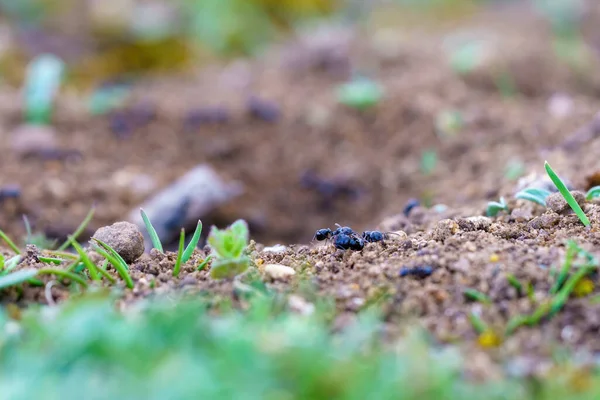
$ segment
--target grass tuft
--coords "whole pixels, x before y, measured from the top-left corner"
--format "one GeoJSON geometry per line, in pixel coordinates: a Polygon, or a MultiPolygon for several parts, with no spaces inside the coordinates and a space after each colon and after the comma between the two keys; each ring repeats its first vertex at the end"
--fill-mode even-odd
{"type": "Polygon", "coordinates": [[[78,244],[73,236],[68,236],[68,240],[79,255],[82,262],[88,270],[92,280],[100,280],[100,278],[97,266],[91,261],[86,253],[79,243],[78,244]]]}
{"type": "Polygon", "coordinates": [[[591,225],[589,220],[577,202],[564,183],[551,167],[546,160],[545,165],[546,171],[552,181],[569,205],[579,218],[585,227],[591,225]]]}
{"type": "Polygon", "coordinates": [[[23,269],[12,273],[0,276],[0,289],[2,289],[20,284],[25,282],[33,278],[37,275],[38,271],[34,269],[23,269]]]}
{"type": "Polygon", "coordinates": [[[140,213],[144,223],[147,231],[150,237],[154,247],[155,248],[162,253],[164,253],[163,247],[159,237],[156,231],[147,215],[143,209],[140,209],[140,213]]]}
{"type": "Polygon", "coordinates": [[[133,288],[134,284],[128,271],[128,265],[123,259],[112,247],[96,238],[92,239],[100,245],[93,245],[95,251],[102,255],[107,260],[111,263],[125,282],[128,288],[133,288]]]}

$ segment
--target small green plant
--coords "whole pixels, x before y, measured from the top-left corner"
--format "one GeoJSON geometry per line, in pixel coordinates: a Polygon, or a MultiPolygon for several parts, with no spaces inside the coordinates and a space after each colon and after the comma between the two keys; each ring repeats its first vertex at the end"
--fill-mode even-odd
{"type": "Polygon", "coordinates": [[[88,100],[88,109],[91,115],[103,115],[108,113],[123,106],[130,92],[129,88],[122,86],[112,86],[108,87],[102,87],[95,90],[88,100]]]}
{"type": "Polygon", "coordinates": [[[514,196],[518,199],[521,199],[530,201],[541,205],[546,207],[546,199],[551,193],[545,189],[533,188],[528,188],[519,192],[514,196]]]}
{"type": "Polygon", "coordinates": [[[600,186],[594,186],[587,191],[586,196],[586,200],[592,200],[595,198],[600,197],[600,186]]]}
{"type": "Polygon", "coordinates": [[[501,211],[508,211],[508,206],[504,198],[505,197],[500,197],[500,198],[499,202],[492,201],[488,203],[486,211],[486,215],[490,217],[494,217],[495,216],[501,211]]]}
{"type": "Polygon", "coordinates": [[[42,54],[31,61],[27,68],[25,85],[24,90],[24,101],[25,119],[28,123],[41,124],[49,124],[51,118],[53,101],[59,88],[64,71],[64,62],[59,58],[51,54],[42,54]]]}
{"type": "Polygon", "coordinates": [[[471,288],[467,288],[463,290],[464,297],[470,300],[478,302],[485,304],[491,304],[492,302],[490,298],[488,296],[481,292],[471,288]]]}
{"type": "Polygon", "coordinates": [[[380,85],[366,78],[361,78],[341,85],[337,90],[337,95],[338,101],[342,104],[362,111],[376,106],[381,100],[384,94],[383,90],[380,85]]]}
{"type": "Polygon", "coordinates": [[[589,220],[577,202],[564,183],[551,167],[546,160],[545,165],[546,171],[552,181],[559,191],[571,208],[579,218],[585,227],[591,225],[589,220]]]}
{"type": "Polygon", "coordinates": [[[163,247],[160,239],[158,235],[149,218],[143,209],[140,209],[140,213],[144,223],[147,231],[150,237],[154,247],[155,248],[162,253],[164,253],[163,247]]]}
{"type": "Polygon", "coordinates": [[[437,152],[434,150],[425,150],[421,156],[421,162],[420,164],[421,168],[421,172],[425,175],[431,175],[435,169],[438,161],[437,152]]]}
{"type": "Polygon", "coordinates": [[[248,245],[249,233],[247,223],[243,220],[238,220],[226,229],[221,230],[213,226],[208,237],[208,242],[212,250],[212,264],[210,272],[211,276],[216,279],[232,278],[246,271],[249,265],[249,259],[245,252],[248,245]]]}
{"type": "Polygon", "coordinates": [[[444,110],[437,114],[435,124],[436,132],[439,138],[449,138],[457,136],[464,127],[464,118],[461,112],[454,110],[444,110]]]}

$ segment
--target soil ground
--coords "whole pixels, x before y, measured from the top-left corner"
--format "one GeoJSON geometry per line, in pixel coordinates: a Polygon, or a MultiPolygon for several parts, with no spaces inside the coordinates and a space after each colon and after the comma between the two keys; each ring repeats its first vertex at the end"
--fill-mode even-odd
{"type": "MultiPolygon", "coordinates": [[[[600,142],[579,133],[580,146],[563,146],[573,133],[590,123],[599,108],[600,80],[587,70],[574,71],[555,58],[546,25],[533,15],[508,9],[496,9],[462,22],[476,37],[490,37],[491,55],[474,71],[462,77],[449,67],[443,43],[456,28],[385,30],[385,20],[353,43],[348,52],[333,60],[287,43],[256,60],[206,67],[186,77],[160,78],[138,84],[129,119],[143,106],[153,115],[129,131],[118,135],[110,129],[111,116],[90,118],[81,108],[76,97],[61,96],[55,124],[62,148],[78,150],[82,157],[65,160],[23,159],[11,152],[9,140],[1,141],[0,180],[23,186],[19,202],[5,201],[0,216],[0,226],[16,238],[23,234],[21,215],[26,212],[37,228],[58,239],[73,231],[93,203],[97,204],[96,216],[89,231],[122,219],[142,201],[199,163],[210,163],[224,178],[243,182],[247,192],[204,218],[205,225],[224,225],[242,217],[249,222],[254,245],[253,266],[262,274],[264,265],[277,262],[294,268],[298,274],[289,280],[269,282],[267,286],[297,295],[306,304],[328,294],[336,300],[335,326],[341,326],[357,312],[374,303],[381,305],[392,336],[411,324],[424,324],[440,342],[461,342],[473,354],[470,373],[479,378],[513,370],[524,374],[542,372],[559,344],[594,354],[600,350],[596,336],[600,323],[600,306],[586,297],[570,299],[563,311],[539,326],[519,329],[496,349],[481,349],[467,315],[475,311],[494,328],[503,328],[512,316],[531,313],[548,295],[551,268],[560,266],[565,254],[565,241],[572,238],[593,254],[600,257],[600,206],[589,202],[583,207],[595,228],[585,229],[574,215],[561,215],[528,202],[512,200],[520,183],[506,172],[509,166],[520,165],[530,180],[543,175],[545,159],[574,187],[583,191],[598,183],[592,178],[599,169],[600,142]],[[336,103],[334,87],[348,79],[352,68],[368,72],[384,85],[387,97],[374,109],[361,114],[336,103]],[[366,246],[362,252],[338,252],[329,244],[309,244],[315,230],[336,224],[350,225],[357,231],[379,228],[408,234],[366,246]],[[435,130],[438,113],[454,109],[461,111],[466,123],[457,136],[442,139],[435,130]],[[229,111],[227,121],[186,128],[184,120],[192,110],[218,106],[229,111]],[[280,117],[273,123],[249,115],[244,106],[249,96],[258,96],[280,107],[280,117]],[[476,224],[463,218],[484,215],[487,201],[508,198],[511,212],[476,224]],[[507,98],[497,90],[496,70],[508,70],[518,94],[507,98]],[[433,172],[425,175],[420,168],[422,152],[434,149],[439,160],[433,172]],[[406,218],[401,212],[410,198],[419,198],[448,208],[417,207],[406,218]],[[462,293],[467,287],[478,290],[492,298],[491,307],[467,300],[462,293]],[[517,292],[507,281],[508,273],[533,286],[533,297],[517,292]],[[435,271],[428,277],[400,276],[400,268],[430,266],[435,271]],[[302,185],[311,173],[330,183],[324,191],[302,185]],[[149,194],[131,184],[147,174],[156,186],[149,194]],[[564,113],[553,105],[562,92],[572,103],[564,113]],[[283,253],[264,251],[264,245],[288,244],[283,253]]],[[[146,254],[131,267],[136,287],[124,295],[127,300],[183,288],[238,299],[233,281],[216,282],[194,268],[207,254],[199,250],[176,280],[170,276],[175,255],[146,254]]],[[[4,135],[19,125],[20,113],[8,88],[0,112],[4,135]]],[[[24,293],[11,292],[5,299],[47,302],[43,288],[27,287],[24,293]]],[[[56,284],[52,290],[55,301],[69,295],[56,284]]],[[[23,265],[38,265],[33,256],[23,265]]]]}

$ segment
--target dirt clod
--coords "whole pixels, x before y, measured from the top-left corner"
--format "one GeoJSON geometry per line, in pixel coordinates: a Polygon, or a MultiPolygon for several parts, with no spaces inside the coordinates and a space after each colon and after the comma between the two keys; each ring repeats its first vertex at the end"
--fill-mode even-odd
{"type": "Polygon", "coordinates": [[[118,222],[109,226],[102,227],[97,230],[92,237],[102,241],[114,248],[114,249],[127,263],[131,263],[138,259],[144,252],[144,241],[143,236],[138,227],[132,223],[122,221],[124,222],[118,222]]]}
{"type": "Polygon", "coordinates": [[[11,134],[10,143],[12,150],[21,156],[26,156],[37,153],[51,152],[56,151],[58,146],[57,144],[56,133],[52,127],[41,125],[34,125],[26,124],[15,128],[11,134]]]}
{"type": "MultiPolygon", "coordinates": [[[[566,214],[570,212],[570,207],[564,198],[559,192],[550,194],[546,200],[546,201],[549,208],[558,214],[566,214]]],[[[585,194],[579,191],[572,191],[571,193],[579,205],[583,205],[585,201],[585,194]]]]}

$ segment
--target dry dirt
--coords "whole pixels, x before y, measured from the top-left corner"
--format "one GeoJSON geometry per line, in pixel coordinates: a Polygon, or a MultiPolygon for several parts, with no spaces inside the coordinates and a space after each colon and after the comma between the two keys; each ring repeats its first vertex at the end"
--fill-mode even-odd
{"type": "MultiPolygon", "coordinates": [[[[94,202],[98,209],[90,230],[123,219],[131,209],[200,162],[212,165],[225,178],[244,182],[246,193],[203,219],[206,226],[227,224],[240,217],[249,221],[253,243],[253,274],[263,274],[264,264],[277,263],[293,267],[297,275],[285,281],[266,281],[268,287],[295,294],[294,307],[305,312],[312,302],[326,294],[336,300],[335,326],[343,326],[356,312],[372,304],[382,308],[392,335],[409,325],[421,323],[441,342],[460,342],[473,352],[472,373],[498,374],[503,361],[510,360],[512,370],[528,373],[544,369],[558,344],[593,353],[600,351],[597,333],[600,326],[600,306],[586,297],[570,299],[563,311],[537,327],[519,329],[496,349],[477,350],[477,336],[466,315],[476,311],[493,328],[502,329],[510,318],[521,313],[531,313],[546,297],[552,282],[550,271],[563,263],[566,239],[572,239],[600,258],[600,206],[589,202],[583,206],[594,227],[586,230],[573,214],[562,215],[512,197],[522,183],[507,176],[507,166],[521,164],[528,179],[543,176],[545,159],[575,188],[583,191],[598,183],[600,141],[591,122],[599,107],[600,82],[591,69],[574,71],[555,59],[545,24],[531,15],[497,9],[468,22],[468,31],[492,38],[493,50],[481,67],[463,77],[448,67],[443,45],[449,34],[442,28],[434,32],[416,29],[369,31],[344,54],[333,59],[285,44],[256,60],[204,68],[188,76],[145,81],[136,86],[136,99],[125,115],[134,127],[116,134],[111,128],[115,116],[90,118],[70,93],[61,96],[55,124],[61,149],[77,150],[80,156],[60,160],[35,157],[24,160],[10,150],[9,140],[1,141],[0,176],[2,183],[21,184],[22,198],[1,202],[0,227],[16,238],[23,234],[21,215],[26,212],[37,228],[59,239],[74,229],[94,202]],[[385,100],[371,111],[360,113],[336,104],[334,88],[349,77],[349,69],[365,71],[379,80],[387,90],[385,100]],[[333,227],[336,222],[359,231],[367,229],[402,230],[407,236],[392,237],[384,243],[368,244],[362,252],[338,252],[329,244],[308,244],[317,228],[333,227]],[[465,127],[453,138],[440,138],[434,125],[439,112],[456,108],[464,115],[465,127]],[[252,94],[275,104],[280,110],[275,122],[249,115],[245,104],[252,94]],[[191,111],[219,106],[229,117],[191,127],[184,122],[191,111]],[[464,218],[484,215],[486,203],[501,196],[508,198],[511,213],[476,221],[464,218]],[[494,72],[509,70],[519,94],[508,99],[497,91],[494,72]],[[429,176],[419,170],[423,150],[435,149],[439,162],[429,176]],[[467,300],[462,292],[467,287],[479,290],[492,298],[492,307],[467,300]],[[417,207],[406,218],[401,211],[411,197],[448,207],[417,207]],[[507,273],[534,288],[533,299],[508,285],[507,273]],[[430,276],[399,276],[402,267],[433,267],[430,276]],[[145,175],[156,186],[148,192],[132,184],[145,175]],[[289,244],[281,254],[263,250],[264,245],[289,244]],[[305,184],[310,173],[326,182],[318,188],[305,184]],[[567,96],[571,105],[562,108],[556,94],[567,96]]],[[[124,293],[126,301],[178,289],[210,293],[210,297],[240,302],[240,288],[230,281],[213,282],[206,271],[195,272],[195,267],[206,255],[207,249],[197,252],[176,280],[170,275],[176,255],[146,254],[131,267],[136,289],[124,293]]],[[[4,88],[0,105],[1,131],[5,136],[19,125],[20,113],[10,88],[4,88]]],[[[8,290],[2,301],[48,301],[43,288],[27,287],[24,291],[8,290]]],[[[55,284],[51,298],[56,301],[69,295],[65,289],[55,284]]],[[[40,267],[34,253],[22,265],[40,267]]]]}

